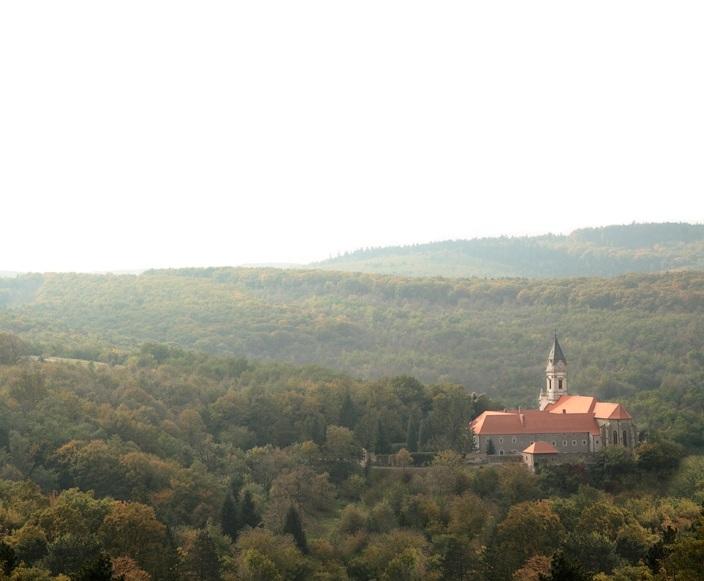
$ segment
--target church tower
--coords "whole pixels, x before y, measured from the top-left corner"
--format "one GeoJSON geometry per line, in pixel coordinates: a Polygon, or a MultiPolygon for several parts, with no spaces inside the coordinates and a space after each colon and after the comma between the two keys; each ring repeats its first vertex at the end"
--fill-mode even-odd
{"type": "Polygon", "coordinates": [[[539,402],[539,410],[544,410],[547,405],[555,402],[563,395],[568,395],[567,378],[567,362],[558,341],[557,334],[555,334],[553,344],[549,354],[546,369],[546,384],[544,389],[540,391],[539,402]]]}

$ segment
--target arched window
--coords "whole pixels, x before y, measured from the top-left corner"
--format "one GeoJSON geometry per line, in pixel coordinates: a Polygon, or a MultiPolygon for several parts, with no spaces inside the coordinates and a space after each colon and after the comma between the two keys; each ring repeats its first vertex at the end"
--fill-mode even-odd
{"type": "Polygon", "coordinates": [[[562,390],[563,388],[563,381],[564,380],[560,379],[558,381],[558,386],[559,390],[562,390]]]}
{"type": "Polygon", "coordinates": [[[627,432],[625,429],[623,432],[623,444],[624,446],[628,446],[627,432]]]}
{"type": "Polygon", "coordinates": [[[618,444],[618,435],[617,430],[614,430],[613,433],[613,444],[616,445],[618,444]]]}

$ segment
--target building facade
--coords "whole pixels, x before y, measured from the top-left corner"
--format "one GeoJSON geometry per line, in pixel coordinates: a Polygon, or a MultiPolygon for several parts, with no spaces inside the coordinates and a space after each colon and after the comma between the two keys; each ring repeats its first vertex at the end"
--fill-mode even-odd
{"type": "Polygon", "coordinates": [[[501,455],[513,455],[522,454],[535,443],[545,443],[559,455],[568,454],[592,454],[606,447],[620,446],[632,449],[637,443],[637,431],[631,416],[620,403],[601,402],[593,396],[569,395],[567,376],[567,362],[556,335],[547,360],[545,384],[539,393],[537,410],[524,410],[486,411],[470,423],[477,448],[480,452],[501,455]]]}

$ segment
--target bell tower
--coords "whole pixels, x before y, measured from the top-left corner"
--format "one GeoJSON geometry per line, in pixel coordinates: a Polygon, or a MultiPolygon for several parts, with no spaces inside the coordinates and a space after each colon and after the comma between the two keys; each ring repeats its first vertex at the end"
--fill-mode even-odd
{"type": "Polygon", "coordinates": [[[552,347],[549,354],[546,369],[546,383],[544,389],[540,391],[539,400],[539,409],[543,410],[547,405],[556,402],[562,395],[568,395],[567,376],[567,364],[566,359],[558,341],[557,334],[555,333],[552,347]]]}

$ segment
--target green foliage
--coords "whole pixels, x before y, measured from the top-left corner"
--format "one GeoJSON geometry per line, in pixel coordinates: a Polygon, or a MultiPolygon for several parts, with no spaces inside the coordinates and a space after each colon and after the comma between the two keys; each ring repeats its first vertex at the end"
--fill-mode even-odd
{"type": "Polygon", "coordinates": [[[690,455],[704,444],[702,332],[704,328],[703,277],[697,273],[571,281],[467,281],[415,280],[334,273],[231,269],[154,272],[140,277],[47,276],[18,281],[0,319],[30,342],[25,353],[44,352],[44,359],[10,356],[0,366],[0,560],[29,579],[49,579],[52,574],[78,576],[84,566],[130,562],[135,579],[173,580],[210,579],[505,579],[594,575],[597,580],[694,575],[701,558],[701,503],[704,485],[701,457],[690,455]],[[472,444],[466,423],[484,410],[531,401],[542,379],[543,337],[554,322],[574,330],[566,339],[572,386],[624,402],[649,437],[634,452],[608,447],[591,464],[547,467],[536,477],[520,465],[472,466],[464,462],[472,444]],[[254,355],[333,365],[370,378],[392,370],[394,378],[358,379],[317,367],[255,362],[239,355],[254,355]],[[360,467],[362,449],[395,451],[407,446],[393,458],[403,468],[360,467]],[[51,359],[52,354],[77,356],[95,361],[51,359]],[[185,351],[177,345],[193,345],[202,352],[185,351]],[[157,342],[167,335],[174,345],[157,342]]]}
{"type": "Polygon", "coordinates": [[[223,503],[221,514],[221,527],[224,533],[228,535],[234,541],[241,527],[238,508],[233,498],[232,494],[227,494],[223,503]]]}
{"type": "Polygon", "coordinates": [[[193,579],[200,581],[219,581],[220,577],[220,566],[219,559],[214,541],[206,529],[199,531],[191,548],[187,555],[185,567],[190,573],[193,579]]]}
{"type": "Polygon", "coordinates": [[[409,276],[482,277],[516,276],[537,277],[594,276],[612,276],[628,272],[655,272],[687,268],[701,270],[704,266],[704,226],[681,223],[664,223],[660,224],[637,224],[577,230],[567,236],[509,237],[448,241],[408,246],[365,249],[350,253],[318,263],[315,267],[346,271],[381,273],[409,276]]]}
{"type": "Polygon", "coordinates": [[[85,563],[74,577],[75,581],[112,581],[113,579],[111,558],[105,554],[100,554],[95,560],[85,563]]]}
{"type": "Polygon", "coordinates": [[[291,505],[286,514],[283,529],[283,533],[292,535],[297,547],[303,554],[307,554],[309,551],[306,536],[303,528],[303,524],[299,513],[293,505],[291,505]]]}
{"type": "MultiPolygon", "coordinates": [[[[428,384],[454,384],[512,405],[534,406],[550,333],[555,327],[562,328],[573,390],[623,402],[637,419],[639,428],[653,436],[657,433],[692,450],[704,448],[702,385],[704,374],[704,272],[676,272],[655,275],[633,274],[610,279],[566,279],[556,280],[414,279],[351,273],[262,269],[190,269],[174,271],[153,271],[140,276],[33,275],[31,290],[23,277],[2,280],[25,297],[0,310],[0,327],[21,334],[35,352],[78,358],[76,365],[90,365],[86,360],[133,365],[145,370],[168,366],[206,366],[212,379],[237,381],[257,373],[243,356],[324,365],[366,377],[409,374],[428,384]],[[219,356],[204,363],[203,356],[182,351],[180,345],[219,356]],[[154,342],[167,339],[174,344],[166,346],[154,342]]],[[[422,425],[420,450],[428,444],[438,449],[449,443],[432,443],[435,434],[426,433],[428,395],[401,378],[387,388],[402,412],[398,421],[383,413],[391,443],[406,441],[408,417],[413,413],[422,425]]],[[[358,426],[366,410],[364,401],[341,380],[341,395],[322,415],[311,414],[307,435],[320,443],[324,425],[358,426]]],[[[293,441],[289,416],[273,416],[251,428],[240,423],[226,427],[230,441],[243,447],[270,442],[284,447],[293,441]]],[[[365,426],[360,443],[371,449],[374,424],[365,426]]],[[[24,398],[21,402],[26,408],[44,401],[41,391],[24,398]]]]}

